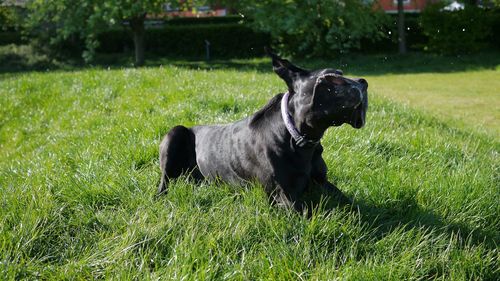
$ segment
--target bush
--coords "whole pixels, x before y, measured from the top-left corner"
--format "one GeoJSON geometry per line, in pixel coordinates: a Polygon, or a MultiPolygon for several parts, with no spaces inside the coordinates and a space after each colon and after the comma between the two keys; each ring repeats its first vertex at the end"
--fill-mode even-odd
{"type": "MultiPolygon", "coordinates": [[[[387,24],[380,25],[379,30],[383,34],[381,40],[374,40],[370,38],[363,38],[361,41],[360,51],[364,53],[378,53],[397,52],[398,50],[397,14],[387,14],[388,19],[387,24]]],[[[423,34],[420,14],[405,14],[405,23],[406,31],[405,29],[406,42],[408,49],[416,51],[421,51],[427,42],[427,37],[423,34]]]]}
{"type": "Polygon", "coordinates": [[[490,12],[491,14],[492,22],[491,29],[492,27],[491,32],[487,39],[494,48],[499,49],[500,49],[500,7],[498,7],[490,12]]]}
{"type": "Polygon", "coordinates": [[[169,19],[165,21],[165,24],[169,26],[174,25],[191,25],[214,24],[234,24],[239,23],[243,20],[241,16],[237,16],[231,15],[232,16],[216,17],[202,17],[198,18],[194,17],[181,17],[169,19]]]}
{"type": "Polygon", "coordinates": [[[380,31],[380,26],[387,24],[388,16],[379,10],[375,11],[370,5],[366,5],[362,0],[330,1],[324,0],[301,0],[293,1],[268,0],[255,2],[256,4],[248,7],[246,12],[253,20],[254,27],[262,31],[270,33],[273,38],[275,48],[283,52],[294,56],[317,57],[327,58],[332,57],[340,53],[361,48],[362,39],[369,38],[375,41],[386,36],[380,31]]]}
{"type": "Polygon", "coordinates": [[[17,25],[17,16],[16,9],[11,7],[5,6],[0,5],[0,31],[14,30],[17,25]]]}
{"type": "Polygon", "coordinates": [[[24,41],[20,33],[15,31],[0,31],[0,46],[12,44],[20,44],[24,43],[24,41]]]}
{"type": "Polygon", "coordinates": [[[18,23],[20,20],[20,11],[13,7],[5,6],[0,5],[0,46],[12,44],[20,44],[24,43],[21,34],[18,30],[18,23]]]}
{"type": "Polygon", "coordinates": [[[465,9],[456,11],[442,11],[443,3],[438,3],[427,8],[421,16],[423,33],[428,37],[427,50],[440,53],[447,53],[452,54],[477,52],[489,46],[491,42],[488,42],[493,31],[492,27],[495,15],[495,11],[467,5],[465,9]]]}
{"type": "MultiPolygon", "coordinates": [[[[249,57],[263,55],[263,48],[271,43],[268,34],[255,32],[250,28],[242,24],[236,24],[218,24],[176,25],[168,26],[161,28],[148,29],[145,34],[146,35],[145,42],[147,52],[163,55],[168,55],[184,57],[195,57],[199,58],[205,56],[205,40],[210,41],[210,48],[211,56],[218,58],[241,57],[249,57]]],[[[115,53],[129,50],[133,50],[133,45],[132,36],[128,29],[120,29],[118,30],[110,30],[99,34],[98,38],[100,45],[97,52],[106,53],[115,53]]]]}
{"type": "Polygon", "coordinates": [[[35,49],[28,45],[17,45],[11,44],[11,45],[0,46],[0,73],[5,72],[22,71],[27,69],[34,70],[39,70],[51,68],[55,66],[55,61],[51,60],[48,56],[38,53],[35,49]]]}

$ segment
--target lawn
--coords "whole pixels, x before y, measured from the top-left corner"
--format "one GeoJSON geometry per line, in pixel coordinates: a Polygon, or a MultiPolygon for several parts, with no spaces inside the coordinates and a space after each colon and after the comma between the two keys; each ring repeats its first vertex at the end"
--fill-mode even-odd
{"type": "Polygon", "coordinates": [[[500,70],[480,70],[458,73],[427,73],[392,75],[367,77],[377,86],[376,91],[383,96],[395,101],[420,109],[431,116],[435,116],[456,126],[494,135],[500,138],[500,87],[500,70]]]}
{"type": "MultiPolygon", "coordinates": [[[[377,66],[378,57],[373,57],[366,68],[356,59],[358,68],[345,64],[346,73],[367,77],[371,104],[366,127],[360,130],[345,126],[330,129],[323,140],[330,179],[358,203],[359,208],[333,208],[331,202],[324,200],[310,218],[286,209],[270,206],[264,193],[258,185],[247,188],[218,184],[193,185],[184,179],[174,182],[167,197],[154,198],[159,177],[158,146],[162,136],[175,124],[223,123],[235,121],[254,112],[276,93],[285,90],[284,84],[271,72],[269,60],[215,62],[211,64],[184,61],[156,62],[142,69],[116,67],[1,74],[0,84],[0,275],[5,279],[150,279],[327,280],[331,279],[376,280],[438,279],[447,280],[498,280],[500,275],[498,246],[500,242],[500,163],[498,67],[453,59],[453,68],[419,67],[397,68],[377,66]]],[[[315,61],[309,65],[329,65],[324,61],[315,61]]],[[[415,57],[405,59],[411,66],[415,57]]],[[[392,67],[400,63],[393,58],[392,67]]]]}

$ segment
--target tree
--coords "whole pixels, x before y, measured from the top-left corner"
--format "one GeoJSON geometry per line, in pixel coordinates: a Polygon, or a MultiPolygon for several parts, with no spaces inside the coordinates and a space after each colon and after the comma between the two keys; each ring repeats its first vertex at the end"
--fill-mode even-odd
{"type": "Polygon", "coordinates": [[[18,17],[14,8],[0,5],[0,31],[5,31],[10,29],[14,29],[16,26],[16,22],[18,19],[18,17]]]}
{"type": "Polygon", "coordinates": [[[97,6],[100,12],[96,15],[105,20],[121,23],[125,21],[127,22],[133,34],[133,38],[135,53],[135,66],[143,66],[145,59],[145,45],[144,41],[145,27],[145,21],[147,13],[153,13],[161,11],[164,1],[158,0],[113,0],[101,1],[101,5],[97,6]]]}
{"type": "MultiPolygon", "coordinates": [[[[144,57],[145,47],[144,40],[146,15],[154,13],[161,12],[165,1],[161,0],[51,0],[31,0],[27,6],[29,14],[26,24],[27,29],[37,36],[49,41],[48,44],[56,44],[62,41],[70,39],[72,36],[76,36],[85,42],[85,49],[83,52],[83,56],[86,61],[90,61],[93,57],[95,51],[98,46],[97,37],[98,33],[108,28],[126,23],[130,28],[133,34],[134,47],[135,51],[135,65],[140,66],[144,64],[144,57]]],[[[173,6],[194,5],[200,2],[192,0],[184,1],[169,1],[173,6]]]]}
{"type": "Polygon", "coordinates": [[[291,55],[331,57],[335,54],[360,47],[361,40],[365,38],[375,39],[382,38],[383,34],[379,28],[384,24],[387,18],[383,13],[373,10],[372,6],[361,0],[334,1],[330,0],[295,0],[291,1],[271,0],[253,1],[254,5],[249,5],[243,10],[244,14],[252,18],[254,27],[262,31],[269,32],[275,41],[275,47],[291,55]]]}
{"type": "Polygon", "coordinates": [[[402,54],[406,54],[407,50],[406,46],[405,25],[404,7],[403,0],[398,0],[398,17],[397,21],[398,31],[398,45],[399,53],[402,54]]]}

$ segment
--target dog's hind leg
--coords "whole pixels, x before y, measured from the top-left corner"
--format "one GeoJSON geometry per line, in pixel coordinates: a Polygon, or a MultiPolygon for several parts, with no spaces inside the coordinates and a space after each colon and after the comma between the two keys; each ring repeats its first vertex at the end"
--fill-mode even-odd
{"type": "Polygon", "coordinates": [[[197,169],[196,167],[195,136],[191,130],[183,126],[176,126],[170,130],[164,138],[160,145],[160,159],[161,177],[158,189],[158,194],[162,194],[167,192],[169,179],[176,178],[185,173],[195,173],[197,169]]]}

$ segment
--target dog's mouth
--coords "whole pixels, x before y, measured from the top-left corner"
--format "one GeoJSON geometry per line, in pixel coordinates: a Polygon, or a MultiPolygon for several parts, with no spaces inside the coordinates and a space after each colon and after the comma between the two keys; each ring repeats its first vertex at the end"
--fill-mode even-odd
{"type": "Polygon", "coordinates": [[[349,124],[354,128],[358,129],[364,127],[366,120],[366,114],[368,106],[368,102],[367,83],[364,79],[358,79],[350,85],[348,89],[344,90],[343,96],[341,102],[344,105],[332,108],[332,116],[334,120],[329,124],[332,126],[340,126],[345,123],[349,124]]]}
{"type": "Polygon", "coordinates": [[[357,129],[362,128],[365,124],[366,120],[366,116],[367,102],[363,101],[350,110],[349,109],[350,113],[346,113],[343,120],[335,120],[330,124],[333,126],[340,126],[345,123],[349,123],[352,127],[357,129]]]}

